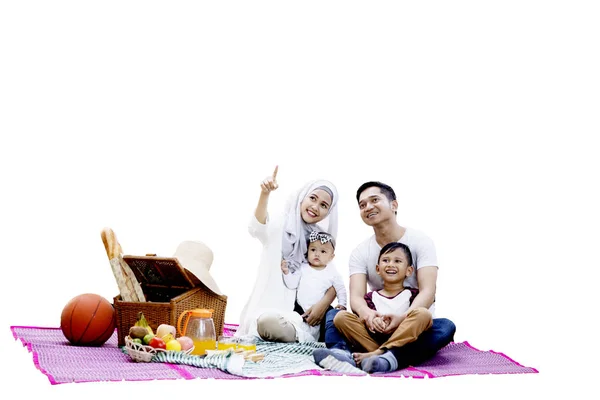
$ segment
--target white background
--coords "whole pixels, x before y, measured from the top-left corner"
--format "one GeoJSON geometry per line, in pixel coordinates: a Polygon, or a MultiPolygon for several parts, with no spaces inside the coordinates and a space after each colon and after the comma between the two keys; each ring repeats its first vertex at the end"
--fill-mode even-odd
{"type": "Polygon", "coordinates": [[[334,392],[342,398],[410,397],[497,398],[554,395],[581,397],[593,378],[591,362],[598,357],[597,337],[592,327],[598,302],[591,297],[598,280],[598,151],[600,74],[598,8],[593,1],[502,1],[498,2],[464,1],[441,2],[271,1],[168,2],[146,1],[36,1],[2,2],[0,9],[0,124],[2,295],[2,387],[10,392],[62,398],[114,399],[142,395],[158,398],[200,398],[204,394],[278,398],[308,398],[334,392]],[[34,366],[30,354],[11,338],[10,325],[59,326],[62,307],[75,295],[93,291],[111,300],[118,293],[100,237],[102,227],[112,227],[126,254],[171,256],[181,240],[203,240],[216,255],[211,272],[229,298],[226,322],[235,323],[250,291],[261,248],[245,229],[258,197],[259,183],[278,164],[280,186],[269,207],[274,212],[294,189],[315,178],[333,180],[340,193],[340,227],[336,262],[343,272],[351,249],[372,232],[360,219],[354,195],[358,186],[366,180],[380,180],[394,186],[399,198],[398,222],[427,232],[436,243],[440,267],[437,298],[437,315],[451,318],[458,327],[455,340],[504,353],[541,373],[509,376],[465,376],[428,380],[312,377],[238,382],[207,380],[52,385],[34,366]]]}

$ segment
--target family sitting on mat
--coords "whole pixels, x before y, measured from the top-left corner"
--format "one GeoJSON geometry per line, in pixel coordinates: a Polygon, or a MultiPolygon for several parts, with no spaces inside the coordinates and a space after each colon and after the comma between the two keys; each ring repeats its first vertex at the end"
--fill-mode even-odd
{"type": "Polygon", "coordinates": [[[392,371],[424,362],[453,340],[456,325],[448,319],[434,317],[435,295],[438,268],[435,247],[431,239],[420,231],[400,226],[396,220],[398,204],[394,190],[381,182],[366,182],[357,189],[356,197],[363,222],[373,228],[374,234],[355,248],[349,260],[350,304],[351,312],[346,311],[346,291],[341,277],[333,264],[338,224],[337,190],[331,182],[319,180],[309,183],[291,196],[281,217],[272,219],[267,210],[270,193],[278,188],[276,167],[273,175],[262,181],[259,201],[249,225],[250,234],[261,241],[263,248],[255,286],[243,310],[236,336],[254,335],[268,341],[291,342],[322,341],[327,347],[315,349],[312,356],[318,365],[331,358],[360,368],[367,373],[392,371]],[[337,295],[338,304],[335,308],[331,306],[337,295]]]}

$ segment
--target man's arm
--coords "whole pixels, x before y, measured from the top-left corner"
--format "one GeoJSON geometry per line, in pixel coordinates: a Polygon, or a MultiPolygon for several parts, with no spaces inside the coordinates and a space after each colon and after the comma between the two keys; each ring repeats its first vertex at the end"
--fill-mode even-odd
{"type": "Polygon", "coordinates": [[[351,310],[355,313],[360,317],[365,313],[365,310],[370,310],[366,303],[364,299],[364,295],[366,294],[366,275],[364,274],[357,273],[350,276],[349,280],[350,300],[350,304],[351,310]]]}
{"type": "Polygon", "coordinates": [[[438,268],[435,266],[426,266],[418,269],[417,276],[417,280],[419,289],[419,293],[414,299],[410,307],[407,312],[418,307],[424,307],[428,309],[433,304],[435,297],[438,268]]]}
{"type": "Polygon", "coordinates": [[[350,296],[350,305],[353,312],[355,313],[365,322],[368,329],[374,332],[373,322],[373,318],[379,315],[376,311],[369,308],[364,298],[366,293],[367,283],[366,274],[356,273],[351,275],[349,280],[350,296]]]}
{"type": "Polygon", "coordinates": [[[342,277],[335,269],[333,276],[333,287],[335,288],[338,304],[338,308],[343,307],[344,311],[348,307],[347,293],[342,277]]]}
{"type": "Polygon", "coordinates": [[[436,287],[438,268],[437,256],[435,246],[430,237],[422,237],[414,249],[413,255],[417,255],[418,261],[416,261],[415,267],[420,266],[415,272],[417,275],[417,282],[419,293],[413,301],[409,310],[419,307],[429,308],[433,303],[435,299],[436,287]]]}

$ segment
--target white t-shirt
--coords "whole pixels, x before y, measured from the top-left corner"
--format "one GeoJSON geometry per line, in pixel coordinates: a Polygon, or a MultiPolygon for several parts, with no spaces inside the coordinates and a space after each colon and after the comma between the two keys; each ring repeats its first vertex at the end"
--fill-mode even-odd
{"type": "MultiPolygon", "coordinates": [[[[409,247],[413,258],[412,260],[415,271],[412,275],[404,280],[404,286],[418,289],[418,284],[417,277],[419,268],[431,266],[438,267],[436,251],[433,241],[421,231],[407,227],[404,234],[398,242],[402,243],[409,247]]],[[[370,290],[375,291],[383,289],[383,281],[376,271],[376,267],[381,249],[375,238],[374,234],[356,247],[351,254],[349,264],[349,275],[360,273],[367,275],[367,283],[370,290]]],[[[434,305],[429,309],[433,312],[434,305]]]]}
{"type": "MultiPolygon", "coordinates": [[[[292,289],[297,288],[296,300],[303,310],[307,310],[316,303],[321,300],[330,287],[334,286],[339,304],[347,308],[347,293],[341,276],[333,264],[329,263],[324,269],[316,269],[312,267],[307,263],[303,263],[298,271],[294,273],[282,274],[283,279],[287,287],[292,289]]],[[[306,333],[310,335],[314,341],[318,341],[320,333],[320,324],[312,327],[305,322],[300,326],[292,321],[296,329],[297,337],[300,342],[302,338],[308,342],[306,333]]]]}
{"type": "Polygon", "coordinates": [[[341,276],[333,264],[329,263],[324,269],[316,269],[312,267],[307,263],[303,263],[298,271],[294,273],[282,274],[287,287],[292,289],[297,288],[296,300],[301,307],[306,310],[322,299],[325,294],[330,287],[334,286],[339,304],[347,308],[347,294],[343,280],[341,276]]]}
{"type": "Polygon", "coordinates": [[[383,295],[376,291],[373,291],[371,300],[375,306],[376,310],[382,314],[400,314],[405,312],[409,309],[410,305],[410,301],[412,294],[409,289],[405,289],[394,297],[387,297],[383,295]]]}

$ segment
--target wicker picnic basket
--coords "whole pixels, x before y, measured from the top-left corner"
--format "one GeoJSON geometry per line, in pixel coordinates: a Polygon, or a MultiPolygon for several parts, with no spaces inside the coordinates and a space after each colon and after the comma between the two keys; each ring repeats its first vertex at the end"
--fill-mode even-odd
{"type": "Polygon", "coordinates": [[[217,336],[222,334],[227,300],[226,296],[214,293],[189,271],[181,266],[177,258],[171,257],[156,257],[155,255],[139,256],[124,255],[123,260],[130,266],[142,288],[146,299],[146,302],[130,302],[122,301],[120,295],[115,296],[113,304],[116,314],[118,341],[119,346],[125,346],[125,337],[128,336],[130,327],[136,323],[140,310],[151,327],[155,331],[160,324],[169,324],[175,326],[180,315],[183,311],[199,308],[213,309],[213,319],[217,336]]]}

